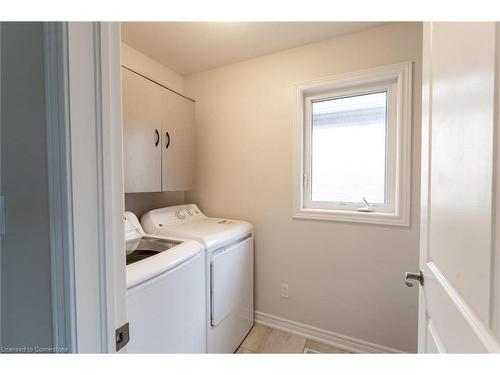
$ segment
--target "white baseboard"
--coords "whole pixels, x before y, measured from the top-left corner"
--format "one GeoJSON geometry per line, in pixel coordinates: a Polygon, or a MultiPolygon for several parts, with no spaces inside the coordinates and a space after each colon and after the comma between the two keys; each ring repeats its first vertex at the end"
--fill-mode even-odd
{"type": "Polygon", "coordinates": [[[402,351],[358,339],[333,332],[286,319],[261,312],[255,310],[255,321],[259,324],[291,333],[319,342],[337,347],[344,350],[356,353],[404,353],[402,351]]]}

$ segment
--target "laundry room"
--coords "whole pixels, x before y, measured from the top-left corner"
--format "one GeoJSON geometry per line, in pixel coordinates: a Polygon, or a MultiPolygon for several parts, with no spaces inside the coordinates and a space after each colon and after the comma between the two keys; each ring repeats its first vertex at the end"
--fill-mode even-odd
{"type": "MultiPolygon", "coordinates": [[[[157,336],[174,338],[172,342],[152,347],[149,338],[162,324],[149,319],[149,326],[134,322],[148,319],[146,305],[127,278],[130,337],[136,337],[123,350],[225,353],[324,352],[332,353],[383,352],[415,352],[417,347],[417,289],[409,289],[400,281],[404,271],[418,269],[419,228],[419,137],[422,48],[422,23],[276,22],[126,22],[121,24],[121,63],[123,110],[123,148],[125,203],[131,234],[202,242],[206,265],[198,273],[205,273],[205,313],[206,347],[201,348],[195,338],[201,333],[178,326],[180,330],[157,336]],[[315,103],[324,103],[323,128],[317,119],[318,134],[309,134],[316,149],[307,161],[295,136],[297,129],[297,92],[315,103]],[[312,199],[305,203],[296,175],[310,173],[303,169],[309,162],[318,173],[310,182],[312,199]],[[328,125],[351,113],[355,115],[341,126],[352,123],[350,132],[329,132],[328,125]],[[397,125],[386,103],[400,100],[405,120],[397,125]],[[338,102],[336,110],[331,97],[362,99],[338,102]],[[351,183],[334,184],[338,177],[347,178],[351,183]],[[351,202],[333,207],[335,201],[351,202]],[[144,335],[144,346],[136,345],[144,335]]],[[[182,300],[161,307],[172,321],[188,316],[180,309],[200,302],[182,300]]],[[[128,257],[149,249],[145,243],[131,245],[128,257]]],[[[126,266],[129,273],[147,260],[126,266]]]]}
{"type": "Polygon", "coordinates": [[[101,356],[112,372],[152,373],[165,368],[191,373],[244,373],[271,372],[330,373],[344,365],[387,375],[385,360],[398,373],[433,373],[438,360],[445,370],[471,369],[455,356],[421,356],[445,353],[500,353],[500,133],[500,21],[427,21],[403,17],[390,21],[362,16],[357,8],[349,19],[318,20],[331,14],[318,7],[321,18],[296,16],[267,16],[269,3],[254,15],[206,16],[203,7],[188,9],[204,13],[190,22],[187,16],[168,18],[170,9],[140,6],[152,13],[136,18],[137,4],[124,16],[111,4],[109,17],[62,21],[0,22],[0,357],[33,364],[15,353],[66,353],[107,354],[96,356],[58,356],[66,372],[88,373],[90,367],[76,364],[101,356]]]}

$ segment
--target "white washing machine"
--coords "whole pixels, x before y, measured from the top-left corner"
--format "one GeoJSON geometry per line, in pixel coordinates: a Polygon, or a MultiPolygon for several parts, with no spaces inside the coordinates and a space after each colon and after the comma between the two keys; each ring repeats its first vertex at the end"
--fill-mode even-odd
{"type": "Polygon", "coordinates": [[[125,212],[126,264],[127,287],[126,300],[130,340],[121,352],[128,353],[206,353],[206,290],[205,257],[203,247],[197,241],[156,236],[146,236],[136,216],[131,212],[125,212]]]}
{"type": "Polygon", "coordinates": [[[151,235],[174,236],[180,238],[195,239],[205,246],[206,254],[206,262],[207,328],[207,352],[212,353],[231,353],[235,351],[248,333],[254,322],[253,277],[253,226],[247,222],[206,217],[195,204],[182,205],[152,210],[142,216],[141,222],[145,232],[151,235]]]}

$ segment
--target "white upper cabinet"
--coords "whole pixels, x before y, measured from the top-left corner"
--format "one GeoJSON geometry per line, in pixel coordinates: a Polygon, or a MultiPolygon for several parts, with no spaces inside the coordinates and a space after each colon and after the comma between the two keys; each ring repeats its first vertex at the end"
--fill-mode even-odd
{"type": "Polygon", "coordinates": [[[162,121],[164,114],[164,107],[162,99],[162,88],[156,84],[124,68],[122,74],[123,99],[124,161],[124,184],[125,192],[158,192],[162,190],[161,171],[162,153],[161,141],[162,121]]]}
{"type": "Polygon", "coordinates": [[[123,81],[123,116],[124,138],[124,180],[126,193],[141,192],[180,191],[190,190],[193,176],[194,158],[194,102],[159,85],[123,67],[122,75],[123,81]]]}
{"type": "Polygon", "coordinates": [[[162,191],[181,191],[190,190],[192,182],[194,163],[194,102],[170,91],[164,89],[163,98],[166,111],[166,115],[162,123],[163,135],[162,170],[162,191]]]}

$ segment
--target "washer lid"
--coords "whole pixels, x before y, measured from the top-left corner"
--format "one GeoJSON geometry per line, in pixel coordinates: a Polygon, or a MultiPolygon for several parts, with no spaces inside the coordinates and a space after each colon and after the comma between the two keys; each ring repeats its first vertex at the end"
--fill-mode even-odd
{"type": "MultiPolygon", "coordinates": [[[[195,241],[186,241],[178,244],[158,254],[128,265],[126,267],[127,293],[134,293],[134,288],[169,272],[180,266],[198,254],[202,253],[202,245],[195,241]]],[[[163,239],[159,238],[158,240],[170,241],[167,239],[163,239]]]]}
{"type": "Polygon", "coordinates": [[[133,212],[126,211],[124,215],[125,234],[126,252],[127,254],[135,250],[139,244],[142,237],[145,234],[137,218],[133,212]]]}

